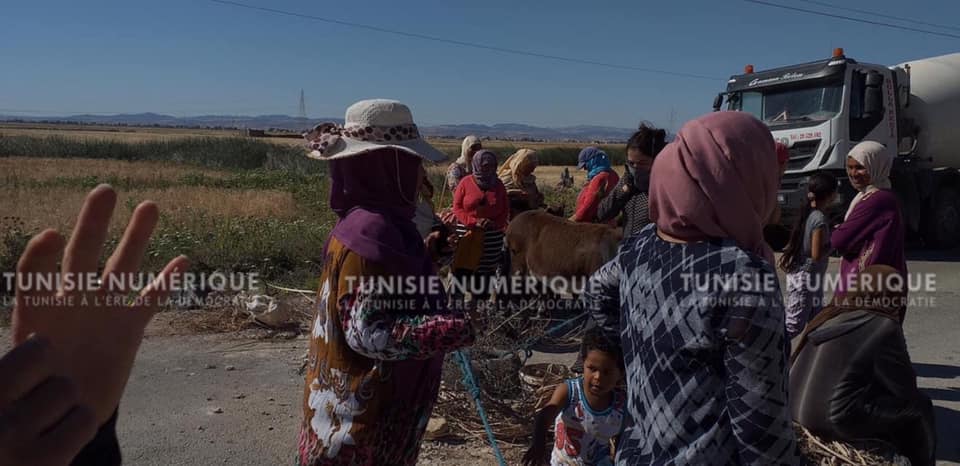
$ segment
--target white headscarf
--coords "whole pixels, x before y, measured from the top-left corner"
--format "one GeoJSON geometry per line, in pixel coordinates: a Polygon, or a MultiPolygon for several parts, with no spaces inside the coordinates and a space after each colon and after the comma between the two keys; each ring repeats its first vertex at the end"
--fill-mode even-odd
{"type": "Polygon", "coordinates": [[[462,166],[466,171],[466,173],[472,173],[472,165],[469,154],[471,147],[481,143],[480,139],[476,136],[470,135],[465,137],[461,146],[461,155],[456,161],[456,163],[462,166]]]}
{"type": "Polygon", "coordinates": [[[886,146],[874,141],[863,141],[852,148],[848,155],[866,168],[870,178],[870,185],[866,186],[855,196],[850,205],[845,216],[845,220],[849,216],[858,202],[868,194],[880,189],[891,189],[891,183],[889,177],[893,162],[893,158],[886,150],[886,146]]]}

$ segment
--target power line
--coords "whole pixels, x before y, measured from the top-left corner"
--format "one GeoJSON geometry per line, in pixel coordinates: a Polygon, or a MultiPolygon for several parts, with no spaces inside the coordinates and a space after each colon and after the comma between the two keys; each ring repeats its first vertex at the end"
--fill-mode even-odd
{"type": "Polygon", "coordinates": [[[305,14],[265,7],[255,6],[229,0],[209,0],[211,2],[265,12],[307,19],[407,37],[505,53],[553,60],[571,63],[582,64],[634,71],[713,81],[725,79],[709,76],[619,64],[546,54],[536,52],[493,46],[470,42],[396,30],[305,14]]]}
{"type": "Polygon", "coordinates": [[[870,15],[910,23],[950,30],[960,31],[960,27],[932,23],[905,18],[873,12],[871,11],[846,7],[836,6],[829,3],[815,0],[799,0],[806,3],[808,3],[823,6],[837,10],[846,11],[870,15]]]}
{"type": "Polygon", "coordinates": [[[904,26],[881,22],[846,16],[817,11],[777,4],[759,0],[744,0],[745,2],[759,4],[789,10],[850,21],[915,32],[957,39],[960,39],[960,35],[952,34],[921,29],[904,26]]]}

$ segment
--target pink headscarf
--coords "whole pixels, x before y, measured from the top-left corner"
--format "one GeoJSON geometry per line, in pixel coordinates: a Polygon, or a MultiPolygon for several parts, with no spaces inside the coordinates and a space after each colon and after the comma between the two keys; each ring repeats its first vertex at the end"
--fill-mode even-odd
{"type": "Polygon", "coordinates": [[[763,123],[745,112],[714,112],[687,123],[677,135],[675,141],[665,147],[655,160],[652,168],[650,190],[650,219],[665,233],[683,240],[695,241],[710,238],[731,238],[741,248],[765,258],[770,264],[774,263],[773,253],[763,238],[763,226],[775,208],[779,179],[779,169],[772,135],[763,123]]]}

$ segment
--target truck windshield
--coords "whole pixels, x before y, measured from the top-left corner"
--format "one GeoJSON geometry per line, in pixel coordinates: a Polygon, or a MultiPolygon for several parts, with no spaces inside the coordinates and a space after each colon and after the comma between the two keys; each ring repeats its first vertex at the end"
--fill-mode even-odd
{"type": "Polygon", "coordinates": [[[842,96],[842,85],[838,83],[825,83],[821,82],[815,85],[808,84],[802,87],[794,86],[778,86],[737,93],[732,100],[730,105],[731,109],[744,111],[748,112],[762,120],[770,126],[776,126],[800,122],[827,121],[840,111],[842,96]]]}

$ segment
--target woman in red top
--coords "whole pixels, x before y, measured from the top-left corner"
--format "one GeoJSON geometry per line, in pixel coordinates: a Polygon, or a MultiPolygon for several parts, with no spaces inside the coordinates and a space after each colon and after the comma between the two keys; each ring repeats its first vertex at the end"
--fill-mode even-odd
{"type": "MultiPolygon", "coordinates": [[[[488,279],[494,276],[504,256],[503,251],[504,232],[507,226],[510,212],[506,189],[497,176],[497,157],[492,151],[482,150],[474,155],[472,162],[472,174],[463,178],[458,185],[454,193],[453,211],[457,219],[457,234],[461,239],[471,230],[483,232],[483,251],[476,269],[454,268],[453,273],[456,278],[476,277],[476,287],[489,285],[488,279]]],[[[489,294],[489,289],[484,289],[488,292],[472,293],[473,282],[465,284],[475,298],[485,299],[489,294]]],[[[462,293],[453,293],[456,297],[462,293]]]]}
{"type": "MultiPolygon", "coordinates": [[[[578,196],[575,213],[570,219],[576,222],[595,223],[598,209],[600,202],[609,194],[619,181],[619,175],[612,169],[608,155],[598,148],[593,146],[582,149],[578,157],[578,168],[587,170],[587,184],[578,196]]],[[[610,219],[609,223],[615,226],[616,219],[610,219]]]]}

